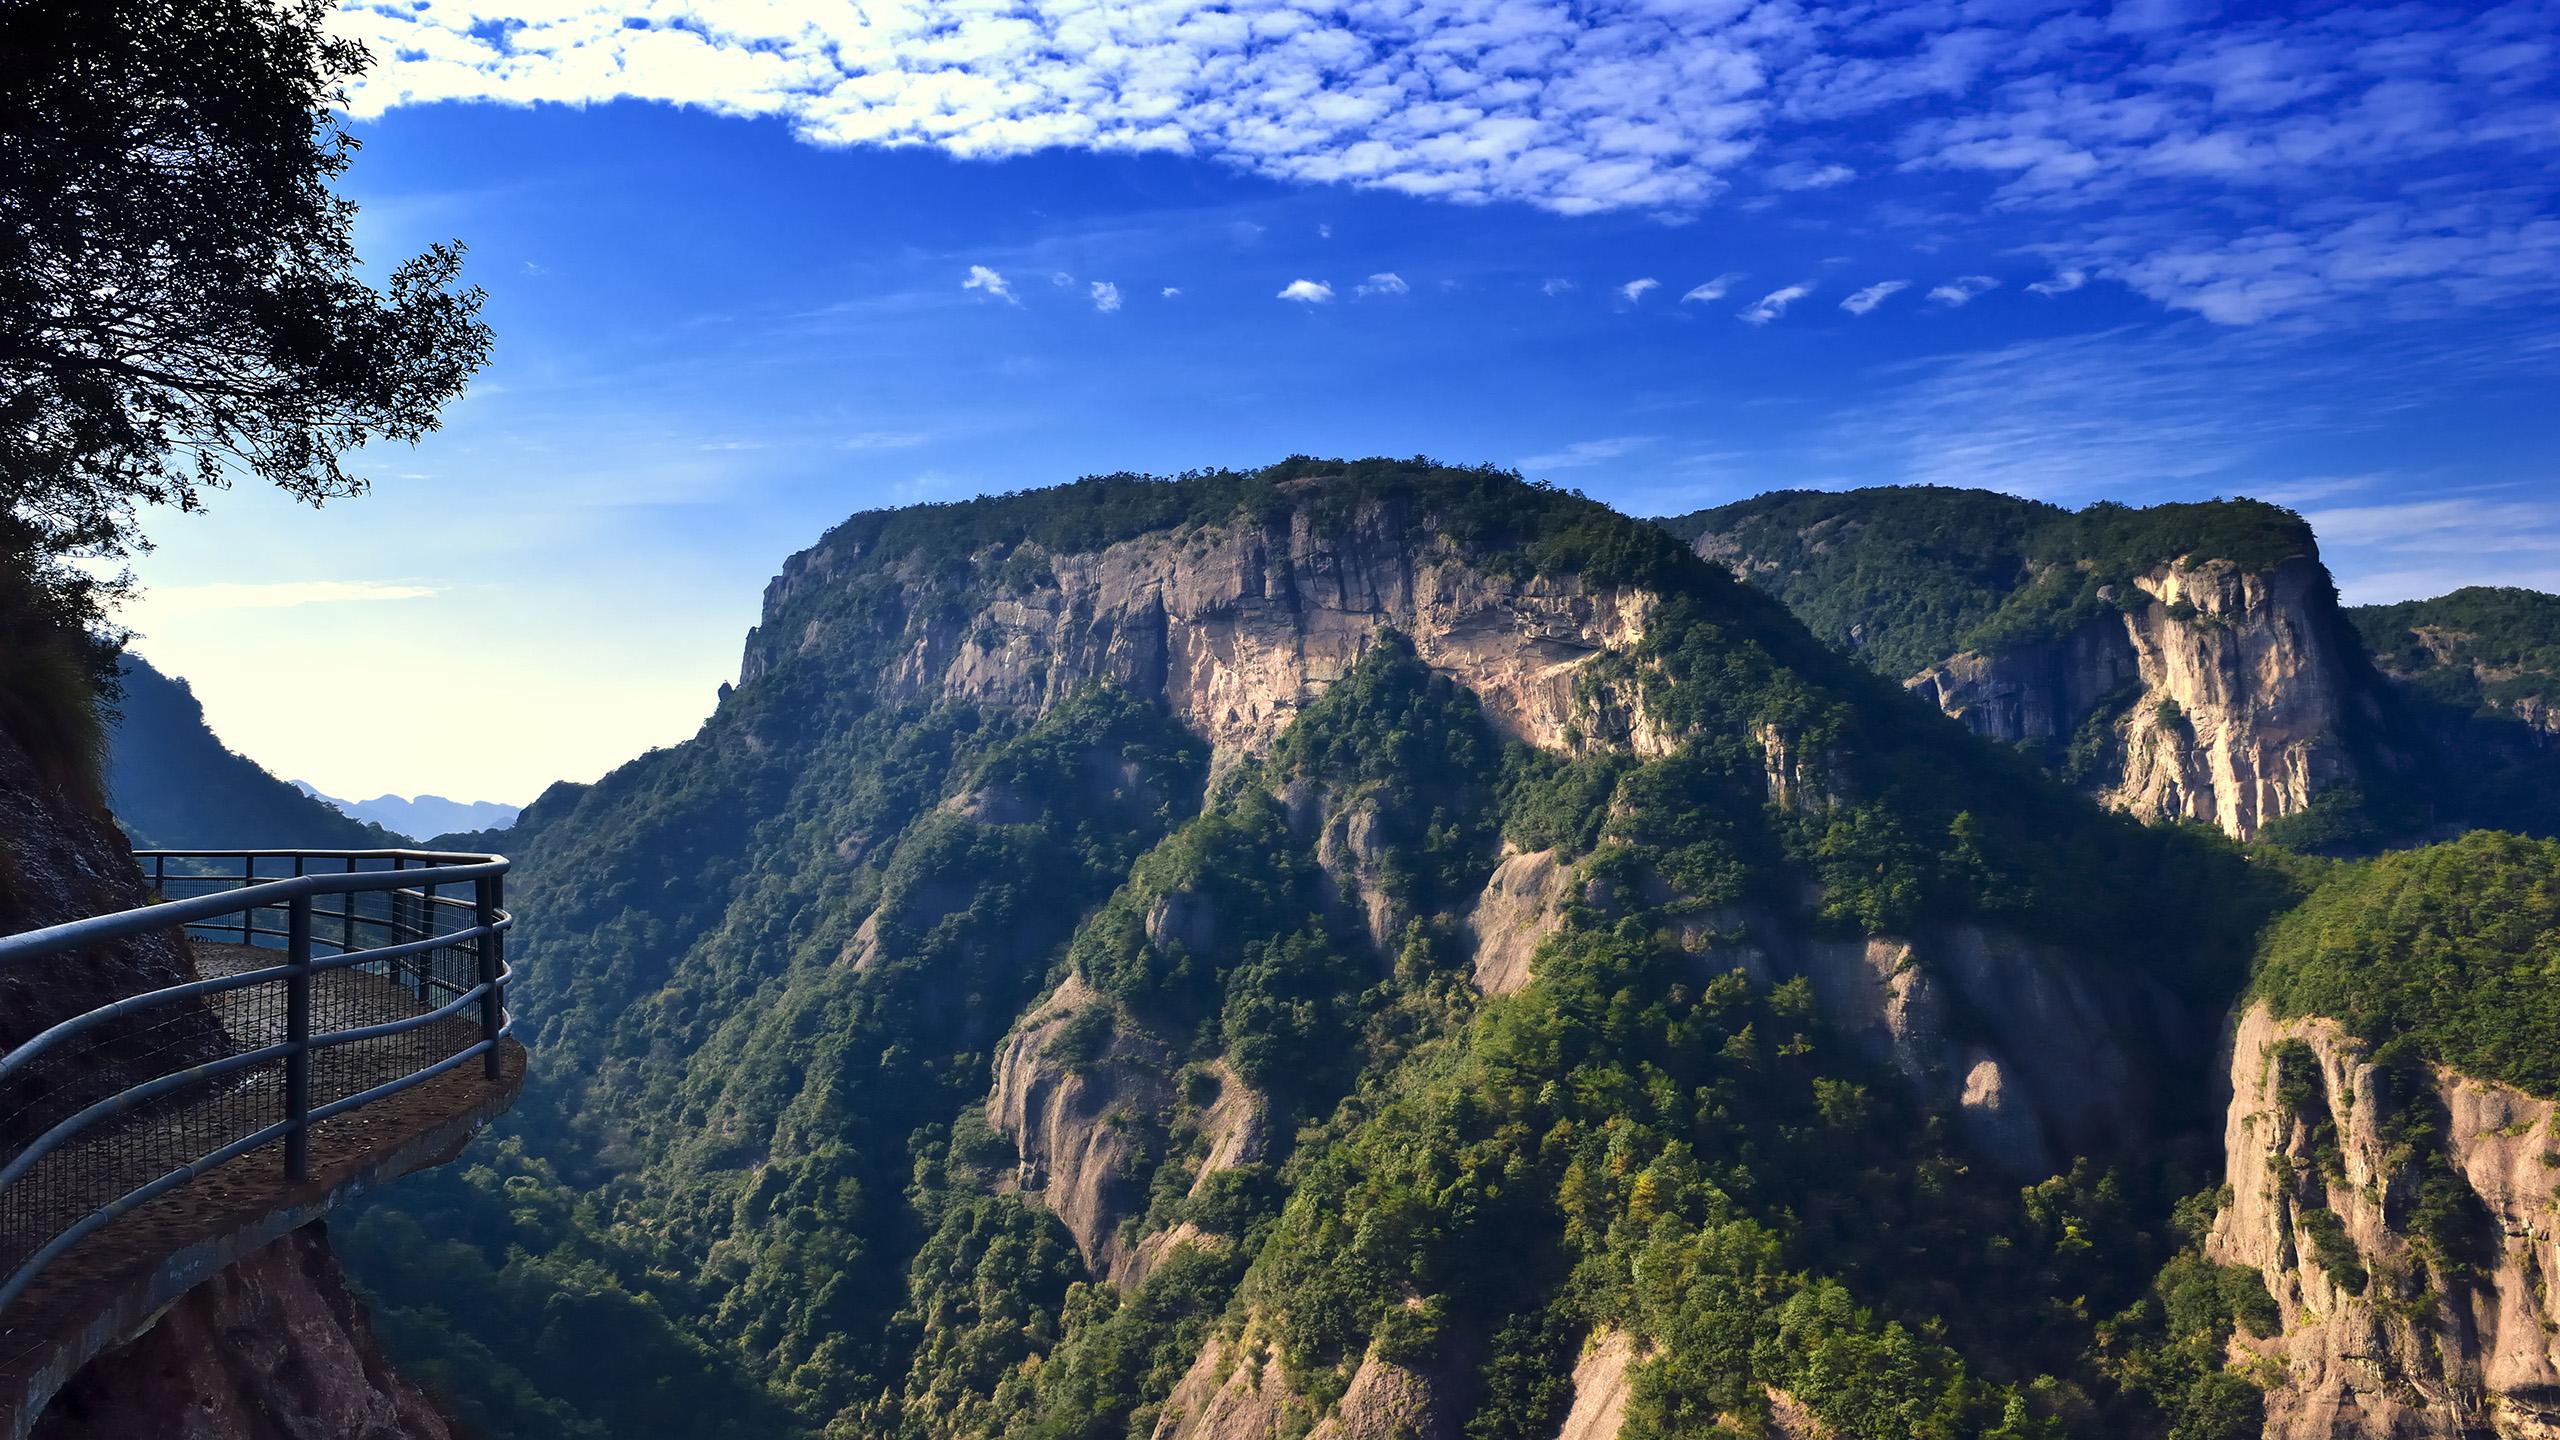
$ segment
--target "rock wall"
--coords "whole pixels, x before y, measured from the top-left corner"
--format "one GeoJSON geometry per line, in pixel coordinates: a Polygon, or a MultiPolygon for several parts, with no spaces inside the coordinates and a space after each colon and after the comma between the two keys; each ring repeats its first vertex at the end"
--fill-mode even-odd
{"type": "Polygon", "coordinates": [[[183,1296],[143,1335],[85,1365],[38,1419],[35,1440],[371,1440],[451,1440],[450,1428],[424,1394],[395,1371],[376,1346],[364,1309],[349,1292],[319,1226],[312,1226],[277,1241],[183,1296]]]}
{"type": "Polygon", "coordinates": [[[1202,1106],[1186,1107],[1176,1091],[1176,1059],[1160,1040],[1120,1024],[1100,1053],[1084,1064],[1070,1064],[1056,1052],[1061,1035],[1079,1014],[1110,1010],[1110,1002],[1071,973],[1001,1045],[987,1107],[990,1125],[1017,1148],[1017,1191],[1060,1217],[1092,1274],[1132,1289],[1177,1245],[1208,1240],[1186,1225],[1130,1241],[1122,1224],[1145,1210],[1149,1176],[1168,1145],[1193,1141],[1201,1151],[1193,1193],[1215,1172],[1262,1160],[1267,1143],[1263,1102],[1220,1061],[1204,1067],[1203,1082],[1212,1092],[1202,1106]]]}
{"type": "Polygon", "coordinates": [[[2255,1267],[2265,1278],[2283,1319],[2280,1335],[2243,1343],[2264,1358],[2269,1440],[2377,1440],[2381,1437],[2544,1440],[2560,1435],[2560,1105],[2441,1069],[2431,1072],[2430,1095],[2397,1096],[2364,1047],[2328,1019],[2279,1020],[2259,1004],[2238,1021],[2232,1047],[2226,1140],[2229,1201],[2212,1230],[2207,1253],[2220,1262],[2255,1267]],[[2444,1154],[2478,1205],[2488,1262],[2477,1280],[2437,1277],[2410,1232],[2410,1162],[2385,1131],[2393,1108],[2412,1103],[2442,1106],[2444,1154]],[[2308,1117],[2280,1099],[2278,1049],[2295,1041],[2315,1060],[2320,1083],[2308,1117]],[[2324,1261],[2313,1210],[2327,1210],[2367,1275],[2364,1285],[2324,1261]]]}
{"type": "MultiPolygon", "coordinates": [[[[17,738],[0,728],[0,933],[14,933],[141,906],[149,899],[130,849],[88,778],[30,753],[17,738]]],[[[81,1105],[148,1078],[218,1054],[224,1038],[208,1009],[187,1004],[130,1024],[109,1024],[13,1079],[0,1101],[0,1140],[22,1141],[81,1105]]],[[[124,997],[193,980],[193,960],[174,931],[0,968],[0,1054],[22,1044],[52,1024],[124,997]]]]}
{"type": "Polygon", "coordinates": [[[2102,712],[2121,705],[2110,742],[2121,754],[2103,786],[2106,802],[2146,817],[2199,820],[2246,839],[2270,820],[2303,810],[2320,790],[2356,774],[2345,734],[2375,702],[2356,685],[2358,651],[2319,562],[2299,557],[2259,573],[2223,561],[2165,565],[2134,581],[2140,596],[2117,596],[2121,610],[2086,621],[2060,639],[1991,653],[1963,652],[1910,678],[1908,687],[1988,738],[2062,746],[2102,712]]]}
{"type": "MultiPolygon", "coordinates": [[[[1323,527],[1306,508],[1269,524],[1244,523],[1146,535],[1090,553],[1040,555],[1056,583],[1013,594],[986,585],[983,604],[956,614],[919,610],[904,617],[902,652],[879,680],[885,698],[902,701],[949,697],[1039,709],[1097,677],[1163,702],[1214,745],[1220,767],[1269,743],[1305,703],[1349,670],[1382,627],[1405,630],[1426,662],[1476,692],[1496,724],[1517,738],[1553,749],[1612,739],[1654,754],[1668,748],[1632,695],[1599,707],[1576,697],[1577,675],[1598,653],[1638,639],[1655,604],[1647,591],[1585,585],[1575,578],[1507,577],[1478,570],[1401,503],[1373,504],[1323,527]]],[[[749,686],[792,653],[823,655],[837,638],[829,620],[793,621],[805,599],[875,563],[846,541],[796,554],[766,592],[764,620],[747,638],[740,683],[749,686]]],[[[989,573],[1010,555],[979,556],[989,573]]]]}
{"type": "MultiPolygon", "coordinates": [[[[2105,973],[2053,948],[1973,925],[1956,925],[1916,936],[1837,939],[1820,936],[1802,919],[1753,908],[1696,912],[1676,919],[1674,935],[1707,974],[1740,968],[1763,984],[1801,975],[1812,984],[1821,1020],[1851,1037],[1869,1061],[1899,1075],[1922,1104],[1953,1114],[1968,1145],[2012,1175],[2036,1180],[2057,1172],[2076,1156],[2113,1154],[2153,1131],[2158,1088],[2203,1058],[2191,1038],[2200,1028],[2168,991],[2141,977],[2105,973]]],[[[1535,949],[1560,923],[1559,907],[1574,889],[1573,869],[1548,852],[1505,854],[1469,915],[1477,989],[1489,995],[1512,994],[1531,982],[1535,949]]],[[[1607,908],[1606,895],[1585,897],[1607,908]]]]}
{"type": "Polygon", "coordinates": [[[2138,977],[2105,974],[2052,948],[1969,924],[1907,937],[1823,938],[1792,922],[1756,912],[1726,911],[1695,915],[1680,925],[1681,940],[1707,971],[1742,969],[1763,982],[1801,974],[1811,983],[1820,1019],[1851,1037],[1868,1059],[1898,1075],[1922,1104],[1951,1113],[1970,1148],[2016,1178],[2037,1180],[2058,1172],[2075,1156],[2118,1154],[2153,1132],[2158,1086],[2199,1059],[2185,1037],[2192,1029],[2169,993],[2138,977]]]}

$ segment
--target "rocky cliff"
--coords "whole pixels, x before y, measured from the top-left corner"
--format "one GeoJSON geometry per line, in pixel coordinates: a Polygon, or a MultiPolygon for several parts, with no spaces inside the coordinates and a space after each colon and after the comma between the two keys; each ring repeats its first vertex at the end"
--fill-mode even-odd
{"type": "Polygon", "coordinates": [[[2239,1344],[2266,1381],[2268,1440],[2367,1440],[2371,1437],[2502,1437],[2529,1440],[2560,1436],[2560,1305],[2552,1285],[2560,1270],[2560,1106],[2434,1066],[2377,1065],[2374,1051],[2325,1018],[2279,1020],[2261,1003],[2241,1016],[2232,1045],[2226,1148],[2228,1200],[2211,1231],[2210,1256],[2263,1274],[2283,1318],[2280,1334],[2239,1344]]]}
{"type": "Polygon", "coordinates": [[[2101,594],[2110,608],[2058,636],[1958,654],[1908,679],[1908,687],[1986,738],[2031,745],[2057,755],[2111,804],[2147,818],[2199,820],[2246,840],[2271,820],[2304,811],[2322,789],[2358,777],[2359,759],[2348,738],[2359,723],[2370,732],[2381,720],[2375,700],[2355,683],[2361,667],[2318,561],[2303,557],[2257,572],[2221,560],[2161,565],[2101,594]]]}
{"type": "Polygon", "coordinates": [[[1261,521],[1243,518],[1139,536],[1087,552],[1058,551],[1035,540],[989,545],[967,558],[969,569],[1006,586],[979,606],[851,612],[825,602],[861,579],[918,579],[926,567],[901,556],[882,566],[860,537],[839,536],[792,557],[766,592],[763,620],[747,639],[739,684],[750,687],[788,654],[822,655],[845,644],[844,626],[889,626],[899,638],[876,683],[885,702],[934,698],[1041,710],[1091,681],[1106,681],[1163,704],[1216,747],[1221,766],[1268,744],[1305,702],[1347,671],[1383,628],[1410,634],[1426,661],[1474,691],[1505,731],[1530,743],[1560,748],[1611,737],[1657,753],[1664,743],[1637,706],[1613,709],[1577,699],[1577,676],[1592,659],[1641,635],[1652,599],[1633,585],[1588,583],[1580,576],[1493,573],[1392,495],[1339,516],[1303,504],[1261,521]],[[1592,736],[1594,722],[1616,733],[1592,736]]]}
{"type": "Polygon", "coordinates": [[[2390,751],[2387,706],[2304,524],[2289,512],[2245,500],[2133,510],[2101,503],[2079,513],[1986,492],[1903,487],[1830,494],[1782,492],[1665,523],[1738,577],[1772,591],[1831,642],[1866,660],[1986,737],[2028,747],[2077,785],[2138,816],[2207,822],[2246,839],[2273,820],[2303,812],[2321,791],[2352,782],[2376,786],[2404,761],[2390,751]]]}
{"type": "Polygon", "coordinates": [[[350,1292],[319,1226],[312,1226],[277,1241],[184,1295],[138,1338],[92,1361],[57,1395],[36,1425],[35,1440],[449,1440],[452,1431],[427,1397],[392,1368],[376,1344],[362,1305],[350,1292]]]}

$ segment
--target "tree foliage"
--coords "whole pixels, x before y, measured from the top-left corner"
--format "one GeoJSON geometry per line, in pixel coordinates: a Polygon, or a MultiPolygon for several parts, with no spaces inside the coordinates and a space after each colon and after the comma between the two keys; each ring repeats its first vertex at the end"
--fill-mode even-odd
{"type": "Polygon", "coordinates": [[[380,289],[362,279],[353,240],[354,205],[332,191],[356,148],[332,109],[368,59],[360,46],[328,35],[325,0],[216,0],[177,7],[145,0],[0,6],[0,45],[11,78],[0,98],[0,505],[9,517],[0,548],[21,565],[72,553],[117,554],[135,544],[134,511],[144,503],[196,508],[205,490],[246,474],[314,503],[362,491],[344,457],[371,439],[417,440],[487,358],[480,290],[460,287],[461,248],[442,244],[391,268],[380,289]]]}

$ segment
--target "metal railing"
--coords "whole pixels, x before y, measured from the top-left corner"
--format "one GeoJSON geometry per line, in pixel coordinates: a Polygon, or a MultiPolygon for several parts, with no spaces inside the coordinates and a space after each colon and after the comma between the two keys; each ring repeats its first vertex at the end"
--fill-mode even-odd
{"type": "Polygon", "coordinates": [[[181,925],[192,941],[198,979],[118,1000],[56,1023],[0,1058],[0,1312],[66,1251],[116,1219],[261,1147],[281,1143],[284,1181],[308,1180],[312,1131],[320,1122],[392,1096],[479,1058],[487,1079],[501,1078],[506,1015],[504,857],[407,850],[137,851],[152,884],[155,904],[0,938],[0,971],[181,925]],[[101,1072],[130,1083],[96,1097],[101,1072]]]}

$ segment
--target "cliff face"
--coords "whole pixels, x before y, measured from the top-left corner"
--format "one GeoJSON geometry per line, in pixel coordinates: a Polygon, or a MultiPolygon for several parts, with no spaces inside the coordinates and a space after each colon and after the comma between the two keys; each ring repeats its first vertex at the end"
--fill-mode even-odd
{"type": "MultiPolygon", "coordinates": [[[[1106,680],[1163,704],[1216,747],[1220,767],[1268,743],[1313,695],[1348,671],[1382,627],[1409,633],[1426,662],[1473,690],[1505,731],[1529,743],[1560,749],[1584,742],[1594,711],[1576,700],[1576,676],[1595,656],[1640,637],[1653,599],[1634,587],[1585,585],[1576,578],[1488,574],[1399,502],[1367,503],[1344,522],[1323,527],[1306,507],[1276,522],[1197,527],[1127,540],[1089,553],[1046,553],[1034,544],[976,557],[981,567],[1037,566],[1054,580],[965,612],[894,614],[901,650],[878,679],[882,700],[948,699],[1042,709],[1089,680],[1106,680]]],[[[749,635],[741,667],[742,687],[769,672],[784,653],[822,654],[841,641],[835,627],[879,621],[811,619],[782,634],[801,601],[845,580],[867,561],[859,544],[838,540],[795,555],[766,592],[764,622],[749,635]]],[[[1591,741],[1617,740],[1657,754],[1665,742],[1633,703],[1591,741]]]]}
{"type": "Polygon", "coordinates": [[[2079,750],[2106,802],[2145,817],[2203,821],[2245,840],[2273,819],[2303,811],[2321,789],[2357,775],[2345,735],[2374,702],[2355,688],[2356,661],[2324,571],[2314,559],[2296,558],[2259,573],[2222,561],[2161,566],[2131,582],[2139,593],[2111,595],[2120,612],[2087,620],[2059,639],[1955,656],[1910,678],[1907,686],[1987,738],[2079,750]]]}
{"type": "Polygon", "coordinates": [[[2560,1157],[2560,1106],[2445,1070],[2387,1070],[2332,1021],[2276,1019],[2262,1003],[2243,1015],[2234,1038],[2226,1141],[2229,1202],[2216,1221],[2207,1251],[2214,1259],[2259,1271],[2283,1316],[2280,1335],[2235,1343],[2255,1351],[2267,1378],[2268,1440],[2370,1440],[2374,1437],[2500,1437],[2547,1440],[2560,1429],[2560,1157]],[[2404,1122],[2412,1117],[2433,1123],[2433,1136],[2404,1122]]]}
{"type": "MultiPolygon", "coordinates": [[[[140,906],[148,899],[129,847],[84,779],[39,761],[18,738],[0,730],[0,933],[13,933],[140,906]]],[[[83,1104],[179,1064],[217,1054],[222,1037],[209,1011],[193,1005],[169,1012],[164,1025],[110,1025],[14,1084],[0,1138],[24,1139],[83,1104]]],[[[0,972],[0,1052],[21,1044],[56,1022],[131,995],[194,979],[191,960],[175,933],[150,934],[86,952],[61,954],[0,972]]]]}
{"type": "Polygon", "coordinates": [[[48,1407],[34,1431],[37,1440],[285,1440],[451,1440],[450,1428],[421,1391],[392,1369],[375,1342],[362,1306],[350,1292],[318,1226],[282,1238],[185,1295],[137,1339],[88,1363],[48,1407]]]}

